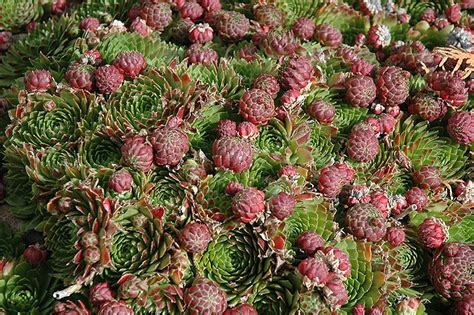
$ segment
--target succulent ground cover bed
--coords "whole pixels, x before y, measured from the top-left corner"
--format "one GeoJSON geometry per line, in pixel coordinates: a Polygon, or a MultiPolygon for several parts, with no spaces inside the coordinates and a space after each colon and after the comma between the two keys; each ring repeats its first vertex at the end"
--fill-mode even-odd
{"type": "Polygon", "coordinates": [[[473,1],[355,0],[255,0],[243,1],[211,0],[2,0],[0,7],[0,117],[2,222],[0,226],[0,314],[69,315],[189,314],[193,315],[386,314],[474,314],[474,188],[473,177],[474,106],[473,1]]]}

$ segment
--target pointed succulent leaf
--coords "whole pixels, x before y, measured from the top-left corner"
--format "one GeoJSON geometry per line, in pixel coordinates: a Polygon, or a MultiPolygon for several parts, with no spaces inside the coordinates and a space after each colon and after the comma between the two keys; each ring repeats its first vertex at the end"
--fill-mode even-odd
{"type": "Polygon", "coordinates": [[[408,188],[411,182],[410,174],[403,169],[397,164],[393,162],[395,158],[394,154],[385,144],[381,144],[379,148],[379,152],[373,160],[365,163],[352,160],[348,161],[355,170],[358,178],[360,182],[372,183],[376,183],[381,186],[386,187],[393,193],[398,194],[404,193],[408,188]]]}
{"type": "Polygon", "coordinates": [[[24,248],[24,244],[18,234],[13,233],[12,229],[5,223],[0,223],[0,260],[4,260],[15,259],[19,257],[22,253],[24,248]]]}
{"type": "Polygon", "coordinates": [[[85,18],[90,17],[102,18],[105,12],[110,15],[112,19],[116,19],[124,22],[127,18],[127,14],[130,10],[136,3],[135,1],[131,0],[85,0],[73,13],[73,17],[76,21],[80,21],[85,18]]]}
{"type": "Polygon", "coordinates": [[[93,169],[110,168],[120,164],[121,156],[122,158],[121,149],[122,143],[114,138],[99,133],[89,134],[79,140],[79,146],[78,150],[79,160],[78,166],[85,166],[93,169]]]}
{"type": "Polygon", "coordinates": [[[312,149],[311,152],[314,161],[314,165],[318,168],[322,168],[325,164],[326,165],[332,160],[336,158],[336,154],[334,152],[334,144],[331,139],[332,137],[332,132],[331,127],[327,127],[319,124],[313,124],[312,127],[311,137],[309,142],[312,149]]]}
{"type": "Polygon", "coordinates": [[[208,84],[210,88],[215,88],[217,93],[219,93],[224,99],[237,100],[243,95],[242,82],[243,78],[238,74],[235,71],[230,63],[223,59],[217,64],[208,65],[194,64],[187,68],[187,70],[193,80],[198,80],[203,83],[208,84]]]}
{"type": "Polygon", "coordinates": [[[36,197],[48,199],[69,180],[66,172],[66,168],[72,166],[74,162],[76,154],[74,146],[70,144],[59,144],[48,148],[43,148],[36,150],[29,148],[28,153],[28,158],[29,162],[26,166],[26,172],[33,183],[33,190],[36,197]]]}
{"type": "Polygon", "coordinates": [[[230,208],[232,197],[226,193],[226,187],[229,182],[240,182],[239,176],[232,172],[219,172],[213,175],[208,175],[201,183],[198,188],[198,191],[196,195],[196,204],[197,208],[196,211],[199,217],[207,218],[208,217],[219,221],[231,215],[230,208]]]}
{"type": "Polygon", "coordinates": [[[340,133],[344,134],[348,134],[352,126],[366,119],[368,114],[368,110],[366,108],[354,107],[348,104],[344,103],[335,103],[336,110],[336,114],[333,123],[333,125],[337,127],[340,133]]]}
{"type": "Polygon", "coordinates": [[[106,269],[111,267],[110,248],[110,220],[116,208],[116,202],[110,199],[105,198],[103,190],[95,185],[86,182],[80,183],[73,181],[66,184],[63,190],[59,191],[48,203],[47,208],[52,217],[48,223],[44,225],[44,229],[46,245],[51,252],[51,264],[57,278],[64,279],[74,279],[79,284],[89,281],[96,274],[101,274],[106,269]]]}
{"type": "Polygon", "coordinates": [[[361,14],[361,12],[357,11],[351,6],[344,2],[342,3],[327,3],[318,9],[315,19],[316,24],[328,23],[339,29],[343,34],[345,42],[352,42],[357,34],[361,33],[366,34],[370,26],[370,22],[368,17],[361,14]]]}
{"type": "Polygon", "coordinates": [[[244,59],[232,59],[231,63],[235,72],[239,74],[243,77],[243,81],[246,86],[250,87],[253,81],[259,74],[263,73],[267,73],[277,75],[277,69],[273,60],[268,58],[262,58],[249,62],[244,59]]]}
{"type": "Polygon", "coordinates": [[[199,110],[193,113],[190,119],[190,142],[193,148],[203,151],[207,156],[211,157],[211,147],[216,135],[215,131],[219,122],[220,121],[229,118],[229,114],[226,108],[222,104],[216,103],[206,105],[199,110]]]}
{"type": "Polygon", "coordinates": [[[22,0],[18,1],[10,0],[4,0],[0,9],[0,31],[10,30],[20,28],[30,22],[37,17],[42,13],[41,2],[37,0],[22,0]]]}
{"type": "Polygon", "coordinates": [[[281,10],[286,13],[286,20],[288,25],[292,25],[298,18],[302,17],[313,18],[315,13],[325,2],[321,0],[309,0],[311,1],[303,0],[289,0],[291,1],[278,0],[275,5],[281,10]]]}
{"type": "MultiPolygon", "coordinates": [[[[138,296],[134,298],[126,298],[125,302],[133,307],[134,314],[147,314],[151,312],[166,315],[180,314],[184,312],[183,289],[169,280],[164,274],[155,274],[142,280],[133,275],[127,275],[127,277],[133,277],[139,281],[140,285],[138,288],[138,296]]],[[[124,287],[120,287],[124,294],[128,295],[127,289],[130,290],[130,288],[124,287]]],[[[136,290],[137,286],[133,289],[136,290]]]]}

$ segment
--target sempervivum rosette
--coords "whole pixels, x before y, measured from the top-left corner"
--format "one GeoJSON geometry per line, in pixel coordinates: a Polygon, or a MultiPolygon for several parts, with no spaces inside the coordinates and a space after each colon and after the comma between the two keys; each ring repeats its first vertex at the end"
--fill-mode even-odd
{"type": "Polygon", "coordinates": [[[14,29],[19,28],[25,25],[30,22],[36,17],[38,16],[41,11],[39,7],[39,3],[36,1],[23,0],[19,1],[7,0],[2,3],[2,7],[0,9],[0,31],[14,29]]]}
{"type": "Polygon", "coordinates": [[[274,160],[291,164],[311,164],[312,160],[311,149],[308,145],[311,134],[311,129],[309,123],[300,117],[292,117],[286,116],[283,121],[276,119],[271,119],[268,126],[262,129],[256,141],[257,147],[274,160]]]}
{"type": "Polygon", "coordinates": [[[343,308],[345,310],[351,310],[353,306],[359,303],[364,304],[369,307],[376,303],[381,296],[385,279],[385,275],[382,271],[378,271],[372,264],[374,252],[372,246],[366,243],[359,242],[349,239],[344,239],[336,245],[336,247],[347,253],[350,260],[351,268],[351,272],[347,279],[344,283],[349,299],[347,303],[343,308]]]}
{"type": "Polygon", "coordinates": [[[273,276],[270,281],[262,281],[254,290],[252,294],[246,302],[250,304],[258,311],[258,314],[292,314],[296,312],[298,308],[299,295],[299,291],[301,288],[301,278],[295,274],[289,273],[284,273],[286,274],[273,276]]]}
{"type": "Polygon", "coordinates": [[[216,18],[215,27],[218,35],[222,40],[230,42],[241,40],[247,33],[250,28],[250,23],[248,19],[241,13],[233,11],[221,11],[216,18]]]}
{"type": "Polygon", "coordinates": [[[63,91],[58,95],[38,94],[34,94],[29,97],[27,104],[20,103],[17,108],[16,114],[10,127],[7,135],[12,143],[26,142],[38,147],[41,146],[49,146],[59,143],[71,142],[77,139],[80,135],[81,128],[90,128],[92,123],[97,121],[98,109],[98,97],[87,92],[82,91],[74,93],[63,91]]]}
{"type": "Polygon", "coordinates": [[[349,232],[359,239],[364,239],[371,242],[378,242],[385,236],[386,230],[386,221],[381,211],[370,204],[357,204],[348,210],[345,221],[349,232]]]}
{"type": "Polygon", "coordinates": [[[139,203],[124,206],[115,213],[109,230],[110,248],[110,269],[106,270],[105,276],[113,278],[118,278],[123,274],[145,275],[162,271],[167,268],[170,260],[171,254],[170,250],[173,245],[173,240],[170,234],[163,231],[163,223],[159,218],[155,218],[151,208],[145,204],[139,203]]]}
{"type": "Polygon", "coordinates": [[[142,172],[133,170],[129,168],[112,169],[108,168],[103,168],[94,172],[94,179],[97,179],[99,184],[104,190],[106,196],[119,200],[128,200],[133,199],[140,200],[148,193],[151,186],[149,174],[142,172]]]}
{"type": "Polygon", "coordinates": [[[270,276],[270,258],[265,256],[265,246],[263,241],[256,232],[244,227],[229,224],[220,231],[214,234],[213,239],[208,245],[207,249],[197,258],[197,265],[200,271],[203,275],[219,284],[226,292],[229,305],[237,305],[241,299],[254,289],[257,283],[270,276]]]}
{"type": "Polygon", "coordinates": [[[297,50],[301,45],[299,39],[295,36],[293,32],[280,29],[270,30],[270,31],[266,33],[258,33],[254,35],[253,39],[255,44],[259,46],[264,53],[269,56],[290,56],[294,55],[297,50]]]}
{"type": "Polygon", "coordinates": [[[384,246],[384,250],[387,254],[387,263],[382,270],[386,270],[389,275],[386,280],[389,289],[401,294],[410,295],[416,295],[416,289],[425,287],[428,281],[427,272],[430,255],[426,248],[425,248],[409,235],[408,239],[401,244],[395,247],[384,246]]]}
{"type": "Polygon", "coordinates": [[[472,283],[474,259],[474,252],[469,245],[460,243],[447,243],[446,245],[437,251],[430,265],[429,274],[431,280],[437,292],[438,292],[445,297],[457,300],[474,295],[472,283]]]}
{"type": "Polygon", "coordinates": [[[222,314],[227,307],[226,295],[218,285],[217,283],[202,277],[196,277],[196,278],[192,285],[185,290],[185,301],[188,311],[191,315],[206,314],[222,314]]]}
{"type": "Polygon", "coordinates": [[[181,174],[164,169],[160,169],[150,175],[149,180],[149,184],[150,188],[146,197],[148,201],[155,209],[159,210],[164,221],[179,225],[183,225],[189,220],[193,203],[193,193],[187,188],[191,187],[191,183],[184,178],[181,174]]]}
{"type": "Polygon", "coordinates": [[[197,110],[201,104],[200,102],[205,99],[205,91],[197,87],[197,81],[191,79],[188,74],[180,75],[177,71],[176,66],[173,65],[160,71],[155,68],[138,77],[133,81],[129,81],[118,91],[110,96],[108,103],[110,108],[104,115],[105,128],[109,135],[125,135],[131,132],[160,125],[166,121],[168,117],[181,113],[187,117],[191,110],[197,110]]]}
{"type": "Polygon", "coordinates": [[[295,251],[295,253],[299,252],[296,241],[303,232],[311,231],[320,235],[325,241],[332,237],[334,229],[334,213],[329,210],[329,204],[322,199],[314,198],[305,198],[305,199],[298,201],[292,214],[279,225],[273,236],[273,247],[278,248],[278,239],[282,239],[284,242],[283,246],[286,249],[295,251]]]}
{"type": "Polygon", "coordinates": [[[239,178],[237,174],[230,172],[219,172],[213,175],[209,175],[204,179],[203,179],[198,187],[198,192],[195,199],[197,208],[196,212],[199,216],[204,218],[208,217],[214,220],[221,221],[231,216],[230,207],[232,200],[232,196],[226,193],[226,188],[229,183],[234,182],[238,182],[239,178]]]}
{"type": "Polygon", "coordinates": [[[70,144],[58,144],[48,148],[42,148],[38,150],[30,149],[28,153],[29,165],[26,166],[26,171],[29,177],[34,183],[34,189],[37,196],[45,197],[45,195],[50,196],[63,186],[68,180],[68,176],[67,171],[74,163],[75,156],[76,152],[74,146],[70,144]]]}
{"type": "Polygon", "coordinates": [[[79,141],[79,157],[80,165],[83,165],[93,169],[110,168],[120,164],[121,158],[121,142],[116,139],[100,133],[89,133],[79,141]]]}
{"type": "Polygon", "coordinates": [[[22,260],[0,260],[0,308],[7,314],[50,314],[54,305],[54,301],[51,297],[52,293],[58,286],[58,281],[49,275],[49,271],[46,266],[35,267],[22,260]]]}
{"type": "Polygon", "coordinates": [[[55,306],[52,314],[55,315],[75,314],[76,315],[89,315],[90,313],[89,309],[86,306],[83,302],[79,300],[80,301],[65,300],[65,301],[57,303],[55,306]]]}
{"type": "Polygon", "coordinates": [[[19,235],[15,235],[9,226],[3,223],[0,226],[0,256],[3,259],[10,259],[18,257],[22,250],[24,250],[24,244],[20,242],[20,238],[19,235]]]}
{"type": "Polygon", "coordinates": [[[25,219],[33,217],[36,213],[37,208],[37,204],[31,203],[34,194],[32,185],[33,183],[29,177],[25,167],[28,163],[28,151],[27,147],[23,146],[8,145],[5,149],[3,159],[4,165],[7,170],[5,177],[6,183],[7,181],[6,190],[7,196],[6,201],[11,208],[9,209],[13,215],[19,218],[25,219]]]}
{"type": "Polygon", "coordinates": [[[130,274],[126,274],[119,279],[118,297],[131,306],[135,314],[145,314],[152,312],[167,315],[182,313],[184,310],[184,293],[182,288],[173,282],[163,274],[157,274],[147,277],[140,277],[130,274]]]}
{"type": "MultiPolygon", "coordinates": [[[[83,283],[90,282],[96,274],[101,274],[105,269],[110,267],[110,254],[109,249],[110,237],[109,233],[111,216],[115,210],[115,202],[104,197],[103,190],[87,182],[82,183],[70,182],[50,200],[47,206],[48,212],[53,216],[42,226],[46,237],[46,246],[51,252],[50,264],[56,277],[66,280],[75,282],[79,286],[83,283]]],[[[67,290],[58,292],[56,296],[61,298],[74,292],[78,287],[71,287],[72,292],[67,290]]]]}

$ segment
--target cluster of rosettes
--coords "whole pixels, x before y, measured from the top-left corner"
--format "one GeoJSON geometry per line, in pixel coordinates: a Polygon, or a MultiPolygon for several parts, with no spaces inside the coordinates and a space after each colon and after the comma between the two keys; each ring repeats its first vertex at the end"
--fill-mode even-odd
{"type": "Polygon", "coordinates": [[[331,308],[336,309],[348,302],[348,294],[344,285],[344,282],[351,273],[351,264],[348,255],[343,251],[337,248],[330,246],[325,246],[324,241],[321,236],[314,232],[310,231],[304,231],[296,240],[296,244],[308,257],[303,260],[299,263],[297,268],[303,277],[304,285],[310,288],[317,288],[320,292],[331,308]]]}
{"type": "MultiPolygon", "coordinates": [[[[73,89],[91,91],[95,88],[99,92],[105,94],[109,94],[114,92],[119,89],[125,78],[133,78],[146,68],[146,61],[142,53],[136,52],[124,52],[119,54],[112,65],[100,65],[102,61],[100,53],[96,50],[90,50],[83,55],[80,60],[72,63],[65,74],[65,80],[73,89]]],[[[25,88],[30,92],[44,92],[50,90],[55,86],[53,77],[48,70],[34,70],[26,73],[24,77],[25,88]]]]}
{"type": "MultiPolygon", "coordinates": [[[[175,166],[179,164],[190,149],[188,136],[180,127],[175,124],[172,118],[168,124],[152,131],[148,137],[142,136],[136,136],[126,139],[121,148],[122,160],[123,164],[134,170],[147,172],[158,166],[175,166]]],[[[120,194],[132,191],[133,178],[127,170],[122,169],[111,176],[108,183],[109,188],[120,194]]]]}

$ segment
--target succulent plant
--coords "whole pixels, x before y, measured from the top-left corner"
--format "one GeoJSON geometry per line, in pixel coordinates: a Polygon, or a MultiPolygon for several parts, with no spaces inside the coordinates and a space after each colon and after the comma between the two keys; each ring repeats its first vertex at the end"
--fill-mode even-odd
{"type": "Polygon", "coordinates": [[[22,260],[3,260],[0,261],[0,295],[3,297],[0,303],[0,307],[7,312],[14,313],[27,312],[50,313],[54,306],[54,302],[51,298],[53,291],[58,288],[59,282],[48,274],[48,269],[44,267],[35,267],[22,260]]]}
{"type": "Polygon", "coordinates": [[[204,276],[214,281],[222,287],[227,294],[228,303],[231,305],[237,305],[241,298],[247,295],[255,289],[260,282],[268,277],[271,272],[270,268],[271,264],[269,257],[265,257],[266,248],[262,248],[261,237],[254,232],[246,228],[241,228],[237,226],[229,226],[214,235],[214,240],[210,242],[207,249],[197,261],[197,266],[204,276]]]}

